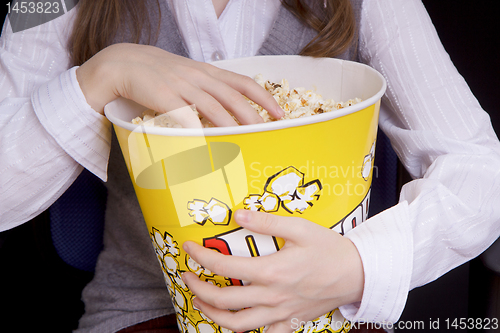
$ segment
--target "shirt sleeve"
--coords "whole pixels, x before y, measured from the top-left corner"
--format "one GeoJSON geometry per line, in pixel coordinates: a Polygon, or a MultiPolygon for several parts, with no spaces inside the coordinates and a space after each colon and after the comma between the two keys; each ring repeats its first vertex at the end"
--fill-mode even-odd
{"type": "Polygon", "coordinates": [[[387,91],[383,99],[379,125],[388,136],[399,158],[414,179],[402,188],[399,204],[373,217],[347,234],[356,246],[362,258],[365,276],[364,294],[361,303],[342,306],[341,311],[345,317],[353,321],[394,322],[400,317],[405,305],[408,291],[432,281],[450,270],[480,254],[500,235],[500,144],[493,130],[489,117],[479,104],[445,52],[423,4],[418,0],[364,1],[360,34],[360,54],[362,61],[377,69],[388,81],[387,91]]]}
{"type": "Polygon", "coordinates": [[[0,40],[0,207],[0,231],[7,230],[31,219],[45,210],[67,189],[84,167],[106,181],[111,137],[111,128],[106,118],[93,110],[87,103],[76,78],[76,67],[71,68],[67,47],[67,42],[75,9],[51,21],[36,27],[13,33],[7,17],[0,40]]]}

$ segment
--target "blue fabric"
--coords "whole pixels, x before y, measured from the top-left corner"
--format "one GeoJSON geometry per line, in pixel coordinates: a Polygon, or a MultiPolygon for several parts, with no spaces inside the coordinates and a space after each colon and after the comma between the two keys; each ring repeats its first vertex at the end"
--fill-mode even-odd
{"type": "Polygon", "coordinates": [[[396,154],[393,149],[387,136],[379,129],[378,130],[375,153],[375,165],[373,170],[372,187],[370,199],[369,213],[369,217],[373,216],[386,209],[397,204],[399,196],[398,192],[398,159],[396,154]]]}
{"type": "Polygon", "coordinates": [[[84,169],[80,175],[64,194],[50,207],[49,211],[51,223],[51,233],[53,244],[59,256],[68,264],[78,269],[86,271],[94,271],[97,258],[102,248],[103,240],[104,218],[107,192],[105,186],[95,175],[84,169]]]}

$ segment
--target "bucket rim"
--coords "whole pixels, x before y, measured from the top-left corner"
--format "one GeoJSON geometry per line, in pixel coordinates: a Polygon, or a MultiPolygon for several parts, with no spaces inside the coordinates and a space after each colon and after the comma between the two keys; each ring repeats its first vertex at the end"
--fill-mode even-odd
{"type": "MultiPolygon", "coordinates": [[[[112,124],[132,132],[138,132],[163,136],[181,136],[185,137],[194,136],[222,136],[243,134],[261,132],[265,132],[283,129],[308,125],[331,120],[355,113],[365,109],[379,102],[385,93],[387,86],[385,78],[376,70],[365,64],[351,61],[332,58],[320,58],[321,60],[328,61],[347,62],[362,66],[374,74],[380,79],[381,85],[380,89],[372,96],[352,106],[346,107],[339,110],[307,117],[296,118],[258,124],[223,127],[199,128],[176,128],[154,127],[133,124],[130,120],[122,120],[112,109],[112,105],[119,103],[132,104],[145,110],[148,109],[130,100],[120,97],[109,103],[105,106],[104,111],[105,115],[112,124]]],[[[234,62],[240,62],[245,59],[254,58],[253,56],[248,58],[239,58],[212,62],[211,64],[218,66],[234,62]]],[[[307,57],[294,55],[290,56],[281,56],[259,56],[259,58],[273,57],[302,58],[307,57]]]]}

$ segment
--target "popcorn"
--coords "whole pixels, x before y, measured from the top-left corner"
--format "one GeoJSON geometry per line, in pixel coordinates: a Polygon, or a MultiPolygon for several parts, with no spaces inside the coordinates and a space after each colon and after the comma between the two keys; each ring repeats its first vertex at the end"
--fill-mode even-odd
{"type": "Polygon", "coordinates": [[[165,113],[156,112],[150,109],[147,110],[142,113],[141,117],[136,117],[131,121],[133,124],[151,127],[186,128],[199,128],[201,127],[199,115],[194,105],[190,105],[165,113]]]}
{"type": "Polygon", "coordinates": [[[142,117],[137,117],[132,120],[132,123],[138,125],[138,124],[142,124],[146,126],[154,126],[154,122],[150,122],[150,120],[154,119],[156,116],[160,115],[159,113],[149,109],[142,113],[142,117]]]}
{"type": "MultiPolygon", "coordinates": [[[[315,115],[333,111],[359,103],[361,99],[357,98],[349,100],[346,102],[336,102],[332,99],[323,99],[321,95],[316,93],[312,90],[307,90],[304,88],[298,88],[290,89],[289,83],[286,79],[282,79],[280,83],[275,83],[264,80],[261,74],[255,76],[255,81],[272,94],[275,99],[286,114],[278,120],[289,119],[294,119],[302,117],[315,115]]],[[[249,102],[264,120],[266,122],[277,121],[273,118],[262,107],[254,102],[249,100],[249,102]]]]}
{"type": "MultiPolygon", "coordinates": [[[[290,89],[289,83],[286,79],[282,79],[279,84],[264,80],[262,75],[260,74],[253,79],[260,85],[270,93],[278,103],[285,113],[283,117],[279,119],[275,119],[264,109],[252,100],[247,99],[250,104],[262,118],[266,122],[270,122],[287,119],[294,119],[334,111],[357,104],[363,100],[357,98],[351,99],[345,102],[336,102],[332,99],[323,99],[321,95],[311,90],[307,90],[304,88],[298,88],[290,89]]],[[[147,110],[142,113],[141,117],[137,117],[132,120],[132,124],[159,127],[177,128],[186,127],[181,125],[178,117],[169,116],[169,112],[165,114],[151,110],[147,110]]],[[[194,106],[190,107],[196,115],[200,121],[202,126],[206,128],[215,126],[209,120],[205,118],[197,111],[194,106]]],[[[236,117],[235,121],[240,124],[236,117]]]]}

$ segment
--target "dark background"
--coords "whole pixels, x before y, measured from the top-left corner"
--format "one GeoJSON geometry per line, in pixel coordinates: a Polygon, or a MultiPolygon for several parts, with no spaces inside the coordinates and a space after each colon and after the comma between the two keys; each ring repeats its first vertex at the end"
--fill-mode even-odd
{"type": "MultiPolygon", "coordinates": [[[[461,75],[465,78],[482,107],[489,113],[498,137],[500,132],[500,109],[498,101],[500,82],[500,22],[495,12],[499,2],[492,0],[422,0],[432,19],[444,46],[461,75]]],[[[498,319],[499,312],[500,294],[497,289],[492,288],[493,282],[498,283],[498,278],[483,266],[481,259],[474,259],[433,282],[410,292],[406,307],[400,319],[401,322],[424,321],[426,329],[400,330],[406,332],[421,332],[425,331],[440,332],[457,331],[446,329],[445,320],[449,318],[450,322],[457,318],[484,318],[491,315],[494,310],[498,319]],[[429,320],[440,320],[439,329],[430,329],[429,320]]]]}
{"type": "MultiPolygon", "coordinates": [[[[50,244],[44,219],[35,223],[27,223],[17,228],[0,234],[0,332],[36,332],[43,327],[51,332],[68,332],[75,325],[84,306],[78,301],[78,293],[73,286],[83,286],[92,276],[75,270],[58,260],[50,244]],[[19,326],[15,330],[11,326],[16,320],[19,326]]],[[[497,13],[498,2],[494,0],[423,0],[425,5],[435,25],[442,42],[458,70],[465,78],[484,109],[489,113],[496,132],[500,134],[500,115],[498,103],[500,80],[499,53],[500,35],[500,26],[497,13]]],[[[461,266],[432,283],[414,290],[410,294],[401,321],[409,321],[422,320],[427,328],[423,330],[402,330],[406,332],[421,332],[430,331],[429,321],[440,319],[440,329],[433,329],[432,332],[447,332],[444,323],[445,319],[481,317],[486,313],[487,299],[492,294],[487,288],[488,281],[483,278],[491,274],[482,265],[480,260],[476,259],[471,262],[461,266]]],[[[1,18],[5,17],[7,7],[3,1],[0,11],[1,18]]]]}

